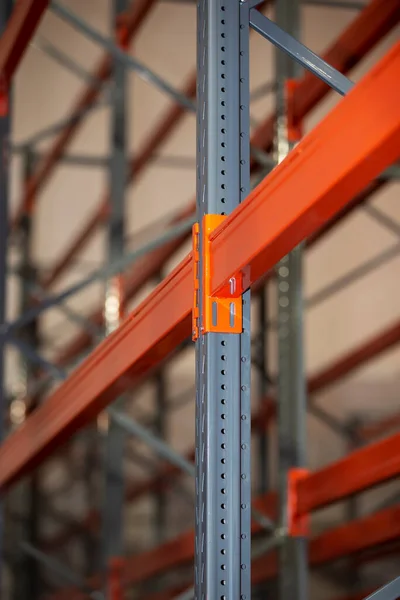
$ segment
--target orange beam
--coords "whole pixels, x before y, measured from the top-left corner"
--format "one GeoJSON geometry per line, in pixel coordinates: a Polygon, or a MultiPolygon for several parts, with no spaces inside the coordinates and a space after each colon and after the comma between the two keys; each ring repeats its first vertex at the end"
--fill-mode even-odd
{"type": "MultiPolygon", "coordinates": [[[[322,565],[339,559],[400,538],[400,507],[396,506],[350,522],[321,534],[312,540],[309,547],[309,559],[311,567],[318,567],[322,565]]],[[[272,555],[268,558],[261,558],[254,561],[252,567],[252,579],[254,583],[260,583],[275,576],[277,572],[277,563],[276,556],[272,555]]]]}
{"type": "MultiPolygon", "coordinates": [[[[329,530],[313,538],[310,543],[309,550],[309,556],[310,566],[314,568],[398,539],[400,535],[400,507],[396,506],[350,522],[334,529],[329,530]]],[[[124,574],[125,585],[135,585],[173,569],[189,564],[194,558],[194,534],[191,530],[164,544],[155,549],[126,559],[124,574]]],[[[252,580],[253,584],[261,583],[276,576],[278,572],[276,554],[272,553],[254,560],[252,564],[252,580]]],[[[263,500],[259,498],[257,503],[258,507],[263,504],[263,500]]],[[[57,595],[53,598],[58,600],[61,596],[57,595]]]]}
{"type": "MultiPolygon", "coordinates": [[[[58,135],[47,154],[41,161],[28,183],[18,204],[18,208],[13,221],[13,227],[18,226],[22,217],[33,209],[37,194],[43,187],[50,177],[68,145],[77,131],[84,118],[83,114],[84,110],[95,102],[100,92],[98,85],[90,84],[79,96],[71,112],[71,118],[74,117],[73,122],[58,135]]],[[[124,33],[127,42],[131,41],[155,4],[156,0],[137,0],[127,12],[123,20],[124,26],[124,33]]],[[[111,76],[112,68],[112,62],[108,54],[104,54],[98,65],[92,73],[93,80],[100,82],[105,81],[111,76]]],[[[43,4],[43,0],[30,0],[30,2],[19,2],[18,6],[22,7],[27,4],[43,4]]]]}
{"type": "Polygon", "coordinates": [[[16,2],[6,27],[0,38],[0,71],[2,78],[2,85],[8,86],[24,54],[27,49],[46,10],[49,4],[49,0],[26,0],[23,2],[16,2]]]}
{"type": "MultiPolygon", "coordinates": [[[[391,327],[365,342],[361,346],[354,349],[342,358],[308,378],[307,388],[309,395],[318,393],[344,376],[349,374],[369,360],[375,358],[381,353],[388,350],[400,342],[400,322],[395,322],[391,327]]],[[[131,484],[126,491],[126,502],[132,502],[146,494],[156,492],[171,484],[174,478],[181,476],[181,470],[173,465],[167,464],[153,477],[138,484],[131,484]]],[[[44,542],[44,548],[49,549],[59,547],[65,544],[70,537],[77,533],[81,532],[83,528],[95,531],[98,527],[99,514],[95,511],[90,511],[82,523],[76,523],[56,536],[44,542]]],[[[275,415],[275,402],[273,398],[266,397],[261,408],[252,418],[252,431],[266,429],[275,415]]],[[[194,461],[195,450],[193,448],[186,456],[187,460],[194,461]]]]}
{"type": "Polygon", "coordinates": [[[235,297],[258,281],[270,266],[275,264],[295,246],[328,221],[388,166],[397,160],[400,154],[400,89],[395,82],[395,74],[400,68],[400,44],[398,43],[331,112],[312,132],[303,139],[284,162],[284,168],[277,167],[251,192],[249,196],[211,235],[212,259],[211,282],[211,295],[229,295],[230,281],[234,275],[236,281],[235,297]],[[344,130],[353,143],[345,145],[343,137],[344,130]]]}
{"type": "MultiPolygon", "coordinates": [[[[400,43],[398,43],[313,131],[302,140],[286,160],[282,162],[216,230],[211,239],[212,270],[211,275],[212,293],[222,288],[240,271],[246,286],[254,283],[296,245],[332,216],[384,169],[396,160],[400,152],[400,88],[397,84],[397,76],[400,69],[400,43]],[[352,144],[343,143],[350,136],[352,144]]],[[[0,490],[8,486],[25,472],[30,469],[98,413],[133,381],[161,361],[189,335],[192,294],[192,259],[190,254],[180,264],[131,315],[116,332],[109,336],[51,397],[27,419],[23,426],[7,439],[0,450],[0,490]]]]}
{"type": "MultiPolygon", "coordinates": [[[[360,13],[335,43],[324,53],[323,58],[330,64],[345,74],[360,61],[400,20],[400,12],[397,0],[372,0],[360,13]]],[[[300,81],[294,97],[294,105],[295,117],[301,121],[326,95],[330,88],[307,72],[300,81]]],[[[104,206],[104,201],[90,218],[61,259],[57,262],[48,279],[42,283],[49,285],[56,280],[77,253],[82,249],[101,222],[104,206]]],[[[271,115],[256,131],[252,143],[258,147],[270,150],[273,138],[275,116],[271,115]]],[[[171,118],[175,109],[177,120],[182,116],[182,109],[172,106],[170,114],[171,118]]],[[[170,123],[168,134],[174,122],[167,117],[165,123],[170,123]]],[[[155,146],[151,147],[151,140],[149,146],[152,150],[146,160],[153,154],[155,146]]],[[[194,72],[191,77],[191,82],[195,81],[196,76],[194,72]]],[[[186,93],[190,96],[190,81],[186,93]]],[[[141,154],[146,156],[146,146],[141,154]]],[[[152,136],[156,141],[158,136],[152,136]]]]}
{"type": "Polygon", "coordinates": [[[306,514],[348,497],[356,493],[370,488],[398,476],[400,472],[400,433],[382,441],[369,445],[351,453],[347,456],[299,481],[296,486],[298,502],[297,506],[299,514],[306,514]]]}

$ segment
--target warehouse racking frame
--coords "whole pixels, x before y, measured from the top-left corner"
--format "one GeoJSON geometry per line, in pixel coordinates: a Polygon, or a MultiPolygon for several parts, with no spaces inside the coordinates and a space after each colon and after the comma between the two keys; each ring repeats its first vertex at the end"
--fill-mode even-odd
{"type": "MultiPolygon", "coordinates": [[[[275,560],[255,559],[250,576],[250,535],[261,527],[251,522],[249,478],[250,416],[250,289],[281,260],[277,275],[281,285],[279,323],[280,344],[279,423],[281,460],[286,466],[279,487],[279,497],[269,492],[253,503],[253,519],[269,529],[279,512],[279,524],[263,550],[279,547],[281,579],[291,585],[281,585],[281,598],[307,598],[304,519],[310,512],[399,475],[397,435],[354,452],[339,462],[311,475],[297,469],[303,462],[305,401],[301,346],[301,248],[292,249],[305,238],[313,241],[325,225],[365,200],[367,194],[382,185],[381,172],[398,159],[400,135],[399,100],[393,77],[400,67],[400,48],[398,44],[319,126],[285,157],[304,116],[323,94],[307,75],[292,87],[283,80],[295,78],[286,59],[281,65],[282,80],[278,82],[278,166],[250,193],[250,187],[248,57],[249,24],[274,42],[296,51],[326,72],[343,93],[352,87],[351,83],[274,27],[257,9],[254,0],[229,4],[203,0],[199,1],[198,132],[198,228],[194,234],[194,250],[117,329],[78,368],[43,405],[32,412],[22,427],[10,435],[0,450],[0,488],[4,490],[37,465],[68,436],[87,423],[106,406],[169,357],[172,348],[183,343],[192,330],[197,341],[197,540],[196,567],[196,597],[250,597],[250,583],[261,581],[278,572],[275,560]],[[337,150],[342,147],[344,123],[356,142],[342,157],[337,150]],[[366,134],[357,111],[363,102],[363,118],[373,124],[366,134]],[[302,83],[308,95],[302,106],[295,100],[302,83]],[[317,165],[330,165],[320,177],[314,177],[317,165]],[[373,118],[380,102],[386,109],[375,122],[373,118]],[[222,330],[214,311],[226,314],[222,330]],[[297,420],[287,407],[294,397],[297,420]],[[271,231],[261,230],[258,223],[271,223],[271,231]],[[233,213],[222,219],[208,213],[233,213]],[[193,306],[193,285],[199,300],[193,306]],[[198,271],[193,284],[192,263],[198,271]],[[295,371],[295,386],[288,376],[295,371]],[[166,306],[170,318],[165,322],[166,306]]],[[[119,563],[121,523],[114,528],[115,536],[105,535],[111,579],[90,581],[89,588],[108,588],[108,598],[121,597],[120,579],[129,584],[193,558],[193,537],[191,533],[150,553],[119,563]]],[[[394,524],[398,511],[397,506],[352,522],[311,540],[309,553],[311,566],[398,538],[394,524]]],[[[43,286],[50,286],[100,223],[110,221],[110,256],[120,255],[125,154],[120,136],[116,136],[110,170],[110,196],[76,241],[71,250],[43,286]]],[[[49,3],[21,2],[13,12],[0,45],[0,55],[7,84],[41,16],[49,3]]],[[[395,326],[307,383],[311,394],[399,340],[399,325],[395,326]]],[[[38,192],[72,134],[77,118],[61,134],[50,155],[28,180],[22,206],[13,223],[15,228],[26,222],[38,192]]],[[[397,2],[372,1],[362,13],[371,26],[363,41],[352,39],[365,51],[400,19],[397,2]]],[[[186,236],[186,224],[179,237],[152,251],[146,269],[136,262],[132,275],[136,284],[158,273],[166,257],[186,236]]],[[[114,59],[120,55],[128,37],[144,17],[146,3],[138,3],[126,19],[117,19],[119,52],[112,46],[114,59]]],[[[295,33],[298,26],[295,9],[289,16],[287,0],[277,0],[277,18],[285,29],[295,33]]],[[[269,150],[274,139],[272,119],[253,136],[253,145],[269,150]]],[[[112,74],[122,87],[124,67],[107,58],[99,72],[101,80],[112,74]]],[[[157,130],[166,136],[183,112],[176,105],[157,130]]],[[[57,298],[30,309],[16,324],[33,323],[42,310],[57,298]]],[[[114,125],[123,133],[124,94],[113,110],[114,125]]],[[[277,408],[270,397],[265,412],[257,416],[264,426],[275,414],[277,408]]],[[[99,88],[97,84],[78,106],[80,116],[91,105],[99,88]]],[[[111,277],[107,290],[121,304],[120,280],[111,277]]],[[[152,156],[156,142],[155,135],[142,155],[142,166],[152,156]]],[[[350,53],[338,66],[345,72],[356,62],[350,53]]],[[[9,341],[15,326],[3,326],[2,343],[9,341]]],[[[105,316],[107,332],[114,330],[116,314],[105,316]]],[[[3,140],[8,137],[9,117],[2,115],[3,140]]],[[[2,193],[6,199],[6,163],[3,156],[2,193]]],[[[108,462],[118,469],[122,456],[112,453],[108,462]]],[[[117,484],[117,500],[111,505],[122,507],[121,486],[117,484]]],[[[120,432],[109,447],[117,451],[122,438],[120,432]]],[[[193,78],[186,88],[186,96],[194,96],[193,78]]],[[[382,590],[381,598],[395,597],[389,587],[382,590]]],[[[103,522],[122,513],[105,511],[103,522]]],[[[110,425],[122,417],[112,409],[110,425]]],[[[167,456],[166,446],[159,446],[160,454],[167,456]]],[[[134,176],[138,163],[133,160],[131,172],[134,176]]],[[[169,460],[178,465],[178,458],[168,454],[169,460]]],[[[116,3],[118,11],[128,8],[116,3]]],[[[190,206],[182,218],[191,214],[190,206]]]]}

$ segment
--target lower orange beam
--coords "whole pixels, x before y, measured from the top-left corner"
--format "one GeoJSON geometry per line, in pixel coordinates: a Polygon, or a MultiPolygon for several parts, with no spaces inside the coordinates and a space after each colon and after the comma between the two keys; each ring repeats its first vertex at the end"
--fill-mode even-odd
{"type": "MultiPolygon", "coordinates": [[[[400,507],[396,506],[357,520],[353,521],[315,537],[310,543],[309,552],[310,567],[317,567],[336,560],[400,538],[400,507]]],[[[252,568],[252,579],[254,583],[259,583],[273,577],[277,574],[276,556],[272,555],[268,558],[261,558],[254,561],[252,568]]]]}
{"type": "Polygon", "coordinates": [[[297,486],[297,506],[299,514],[306,514],[343,499],[353,494],[370,488],[398,476],[400,472],[400,433],[389,438],[362,448],[353,452],[340,460],[298,481],[297,486]]]}
{"type": "MultiPolygon", "coordinates": [[[[238,287],[247,287],[277,263],[280,258],[337,212],[386,167],[395,161],[400,153],[400,88],[397,84],[400,67],[400,42],[388,54],[295,149],[213,233],[211,243],[212,261],[211,280],[213,293],[220,292],[238,272],[238,287]]],[[[108,337],[51,397],[26,421],[22,427],[8,438],[0,450],[0,491],[5,488],[47,456],[50,452],[93,418],[134,380],[162,361],[189,334],[192,293],[192,260],[190,254],[175,270],[131,315],[114,334],[108,337]]]]}
{"type": "MultiPolygon", "coordinates": [[[[310,567],[318,567],[341,558],[352,555],[400,538],[400,507],[396,506],[348,523],[319,535],[311,540],[309,548],[309,555],[310,567]]],[[[127,585],[134,585],[161,574],[173,568],[177,568],[193,560],[194,538],[188,531],[173,542],[167,543],[152,551],[127,559],[125,570],[125,580],[127,585]],[[137,570],[145,563],[142,577],[137,570]]],[[[256,584],[261,583],[276,576],[278,571],[276,553],[253,560],[252,568],[252,582],[256,584]]]]}

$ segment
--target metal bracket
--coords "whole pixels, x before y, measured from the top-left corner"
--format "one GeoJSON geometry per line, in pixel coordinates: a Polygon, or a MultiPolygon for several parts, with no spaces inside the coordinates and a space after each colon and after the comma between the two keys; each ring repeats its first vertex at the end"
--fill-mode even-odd
{"type": "Polygon", "coordinates": [[[299,481],[305,478],[309,475],[309,470],[302,468],[294,468],[289,470],[288,475],[288,535],[291,537],[308,537],[309,533],[309,515],[299,514],[298,507],[298,500],[297,485],[299,481]]]}
{"type": "Polygon", "coordinates": [[[223,222],[227,216],[208,214],[203,216],[202,231],[202,244],[200,244],[200,227],[197,222],[193,227],[193,254],[194,298],[192,314],[192,337],[194,341],[198,339],[200,331],[203,334],[208,332],[221,333],[242,333],[243,328],[242,315],[242,297],[232,297],[235,290],[231,290],[232,295],[220,296],[212,296],[210,286],[210,277],[212,269],[211,240],[211,233],[223,222]],[[200,317],[200,276],[202,280],[202,314],[200,317]]]}

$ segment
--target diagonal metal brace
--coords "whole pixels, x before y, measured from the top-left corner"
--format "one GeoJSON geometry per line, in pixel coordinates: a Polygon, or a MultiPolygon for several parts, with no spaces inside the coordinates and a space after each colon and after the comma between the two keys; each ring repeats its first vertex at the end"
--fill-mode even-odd
{"type": "Polygon", "coordinates": [[[397,600],[400,596],[400,576],[388,584],[367,597],[365,600],[397,600]]]}
{"type": "Polygon", "coordinates": [[[352,81],[330,65],[325,61],[269,19],[255,9],[250,10],[250,26],[277,47],[285,52],[303,67],[311,72],[340,94],[344,96],[351,90],[354,85],[352,81]]]}

